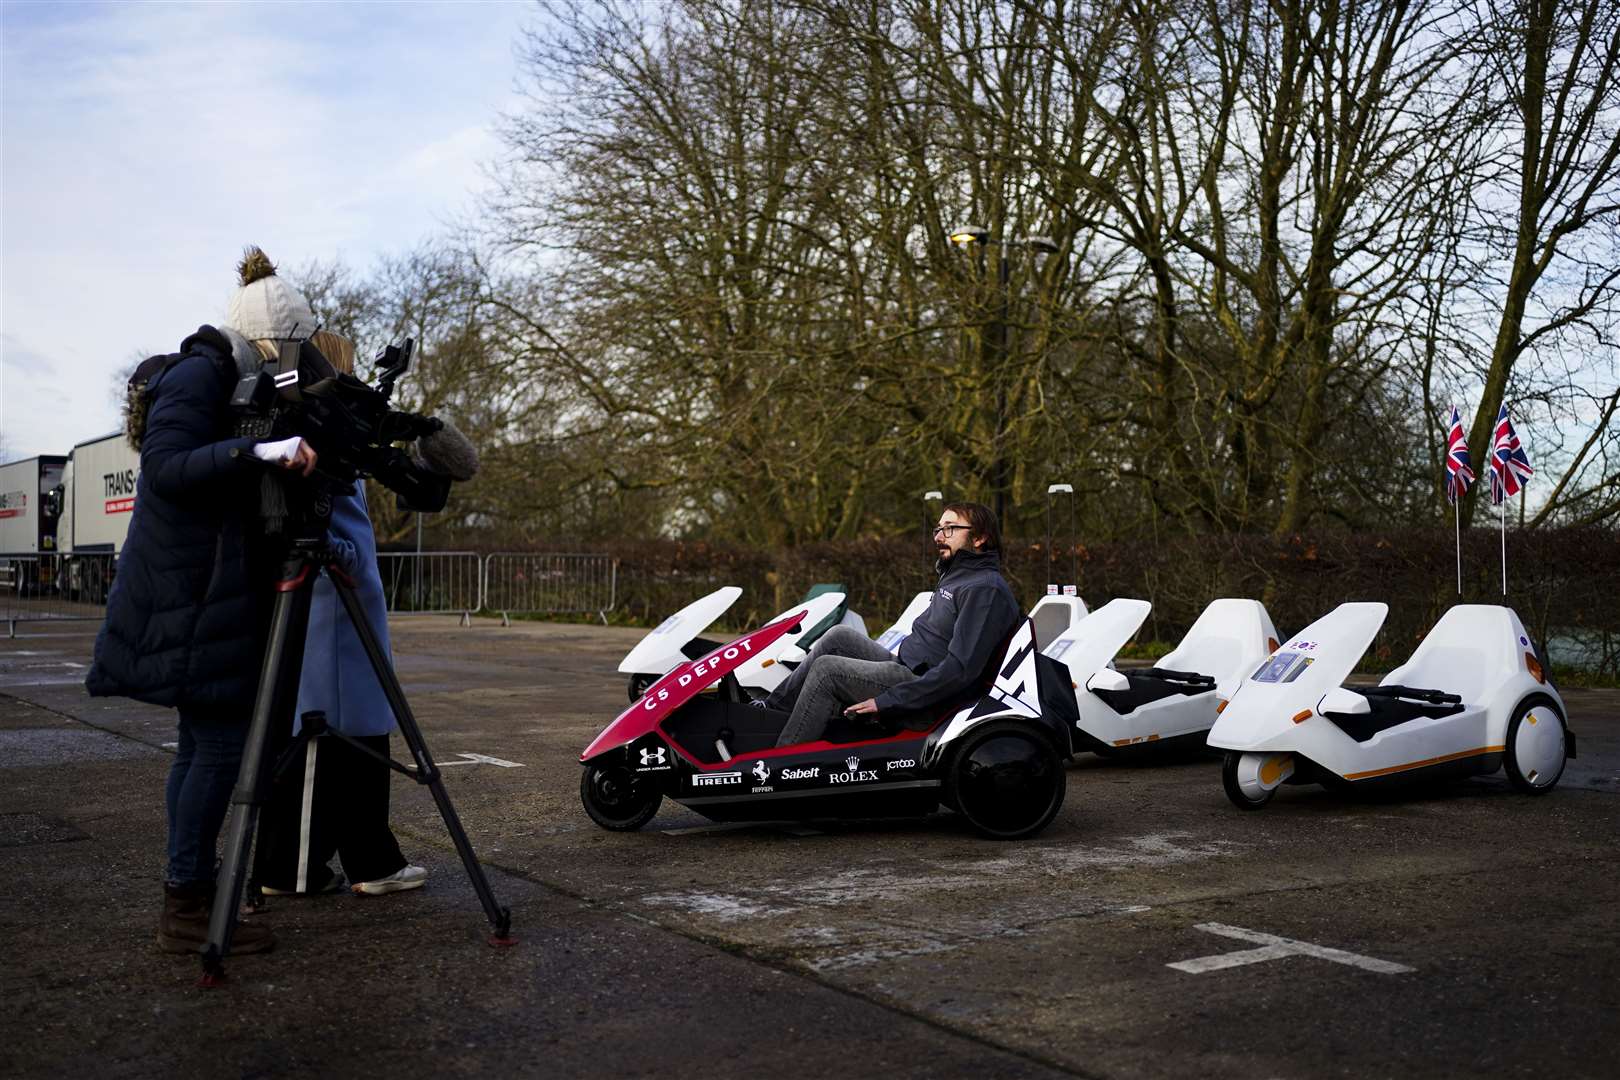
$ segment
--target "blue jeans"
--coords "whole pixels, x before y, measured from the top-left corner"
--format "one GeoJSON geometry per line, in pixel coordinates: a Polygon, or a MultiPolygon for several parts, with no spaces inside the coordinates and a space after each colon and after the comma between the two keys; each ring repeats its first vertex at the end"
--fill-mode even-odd
{"type": "Polygon", "coordinates": [[[212,883],[215,876],[215,849],[239,770],[247,732],[247,716],[238,711],[180,708],[178,749],[166,785],[166,804],[169,824],[167,882],[179,885],[212,883]]]}

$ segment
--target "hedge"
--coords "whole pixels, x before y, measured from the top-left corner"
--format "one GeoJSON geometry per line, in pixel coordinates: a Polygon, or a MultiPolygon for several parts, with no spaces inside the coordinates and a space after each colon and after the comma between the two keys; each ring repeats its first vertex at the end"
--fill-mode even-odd
{"type": "MultiPolygon", "coordinates": [[[[1225,595],[1260,599],[1285,638],[1343,601],[1382,601],[1390,604],[1390,615],[1368,656],[1374,669],[1400,663],[1445,610],[1456,602],[1501,603],[1500,535],[1480,527],[1463,536],[1463,594],[1457,596],[1455,543],[1452,532],[1316,533],[1280,538],[1267,535],[1216,535],[1061,547],[1049,552],[1042,543],[1009,542],[1005,570],[1026,609],[1043,596],[1048,582],[1070,583],[1076,565],[1080,594],[1091,608],[1121,596],[1148,599],[1154,608],[1137,640],[1177,641],[1209,601],[1225,595]]],[[[620,560],[618,620],[650,626],[692,600],[723,585],[740,585],[745,592],[717,629],[736,630],[758,625],[822,582],[840,582],[874,634],[895,618],[916,592],[932,587],[932,549],[913,538],[811,544],[775,551],[689,541],[622,542],[570,548],[611,553],[620,560]]],[[[1544,529],[1507,532],[1509,605],[1516,609],[1544,657],[1610,677],[1620,674],[1620,534],[1606,530],[1544,529]]]]}

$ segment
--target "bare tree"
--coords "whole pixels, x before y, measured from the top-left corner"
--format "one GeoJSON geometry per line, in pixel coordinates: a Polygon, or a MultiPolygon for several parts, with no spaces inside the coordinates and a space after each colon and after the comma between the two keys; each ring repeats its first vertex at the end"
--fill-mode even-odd
{"type": "MultiPolygon", "coordinates": [[[[1492,96],[1503,103],[1504,134],[1495,163],[1501,170],[1471,193],[1484,204],[1508,210],[1486,239],[1506,270],[1488,295],[1502,306],[1469,439],[1473,459],[1483,463],[1492,441],[1496,418],[1526,355],[1542,370],[1530,374],[1520,400],[1545,392],[1545,370],[1562,343],[1581,333],[1608,355],[1609,386],[1614,385],[1613,338],[1620,270],[1620,168],[1620,8],[1608,0],[1491,0],[1480,5],[1473,29],[1482,44],[1485,69],[1493,76],[1492,96]]],[[[1615,501],[1581,486],[1557,485],[1548,512],[1565,500],[1597,501],[1596,521],[1616,511],[1615,501]]],[[[1596,442],[1612,446],[1613,405],[1602,406],[1596,434],[1574,457],[1584,466],[1596,442]]],[[[1582,395],[1603,402],[1607,386],[1582,395]]],[[[1599,475],[1597,485],[1606,489],[1613,476],[1599,475]]]]}

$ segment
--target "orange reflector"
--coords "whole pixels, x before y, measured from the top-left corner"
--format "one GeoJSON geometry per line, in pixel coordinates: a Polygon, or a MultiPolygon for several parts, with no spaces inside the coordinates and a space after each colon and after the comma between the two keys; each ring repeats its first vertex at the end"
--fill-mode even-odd
{"type": "Polygon", "coordinates": [[[1279,642],[1273,637],[1269,637],[1267,643],[1268,649],[1271,653],[1275,653],[1279,647],[1279,642]]]}
{"type": "Polygon", "coordinates": [[[1217,716],[1227,707],[1229,702],[1228,699],[1219,699],[1216,709],[1217,716]]]}
{"type": "Polygon", "coordinates": [[[762,668],[770,666],[776,662],[774,658],[766,659],[767,660],[762,661],[761,666],[762,668]]]}
{"type": "Polygon", "coordinates": [[[1544,672],[1541,665],[1532,653],[1526,652],[1524,655],[1527,668],[1529,672],[1536,680],[1539,683],[1545,684],[1546,681],[1544,672]]]}
{"type": "Polygon", "coordinates": [[[1296,714],[1292,717],[1292,721],[1296,724],[1300,723],[1312,716],[1312,712],[1309,708],[1296,714]]]}

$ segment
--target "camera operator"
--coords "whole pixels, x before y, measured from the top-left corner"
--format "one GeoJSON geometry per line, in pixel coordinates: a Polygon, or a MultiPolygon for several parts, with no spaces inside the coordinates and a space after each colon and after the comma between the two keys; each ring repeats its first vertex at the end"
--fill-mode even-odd
{"type": "MultiPolygon", "coordinates": [[[[253,875],[265,895],[310,895],[337,891],[343,881],[328,865],[335,853],[357,894],[376,895],[422,887],[428,875],[423,867],[409,864],[388,824],[391,772],[386,764],[343,739],[318,736],[308,741],[283,782],[276,784],[263,815],[253,875]]],[[[319,709],[330,729],[387,758],[395,718],[360,639],[324,570],[314,585],[293,731],[296,735],[306,713],[319,709]]],[[[352,491],[335,497],[328,541],[341,568],[354,579],[356,594],[385,653],[389,650],[386,601],[377,561],[374,532],[367,510],[364,484],[357,481],[352,491]]],[[[322,330],[313,340],[324,356],[341,372],[352,373],[354,345],[343,337],[322,330]]]]}
{"type": "MultiPolygon", "coordinates": [[[[158,945],[166,953],[195,953],[205,944],[215,877],[216,845],[239,769],[269,629],[279,553],[258,526],[261,459],[308,476],[316,466],[315,451],[299,437],[266,442],[235,436],[230,398],[237,380],[275,353],[278,341],[308,339],[317,324],[305,298],[281,280],[263,253],[253,247],[238,269],[241,286],[231,299],[224,327],[203,326],[182,343],[179,355],[148,360],[131,381],[130,437],[141,453],[138,496],[86,685],[92,696],[121,695],[178,709],[178,749],[165,786],[168,823],[167,867],[158,945]]],[[[275,943],[270,928],[250,920],[239,925],[231,946],[235,954],[266,951],[275,943]]]]}

